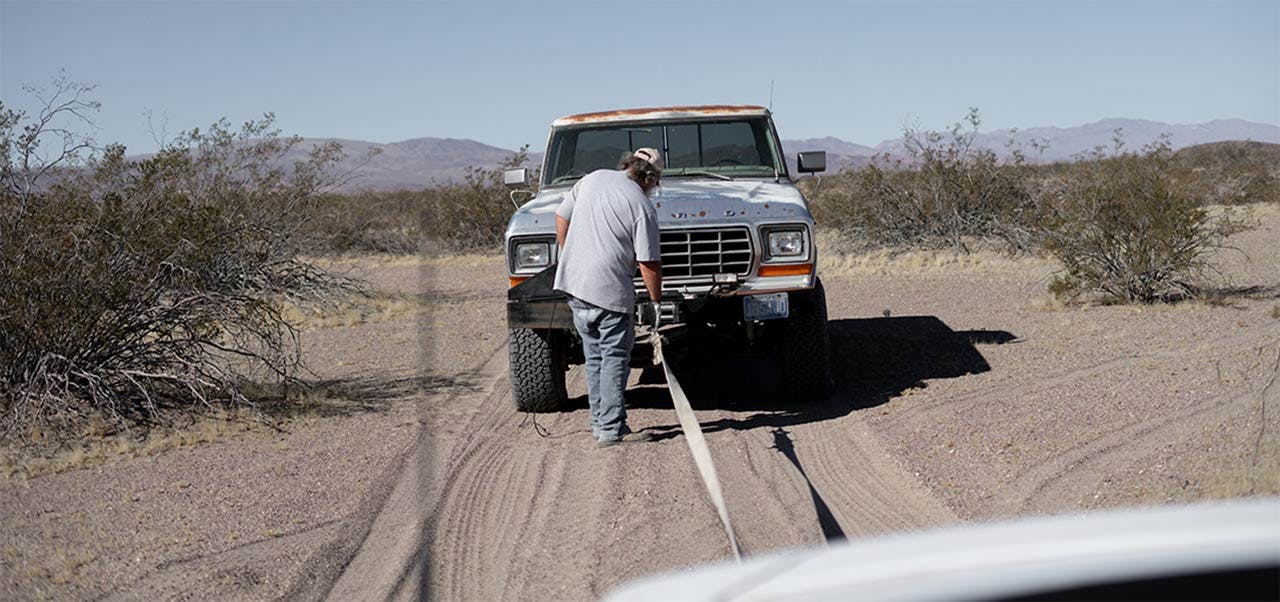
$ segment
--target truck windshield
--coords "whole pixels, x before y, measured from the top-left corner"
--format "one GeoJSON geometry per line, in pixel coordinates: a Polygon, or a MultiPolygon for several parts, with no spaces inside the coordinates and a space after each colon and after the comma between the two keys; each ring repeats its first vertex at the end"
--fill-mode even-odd
{"type": "Polygon", "coordinates": [[[543,183],[549,186],[568,184],[593,171],[604,168],[614,169],[623,155],[645,147],[660,149],[664,155],[665,167],[662,177],[773,176],[776,168],[782,172],[772,130],[765,118],[716,121],[669,122],[646,124],[615,124],[603,127],[568,128],[555,131],[551,142],[543,183]]]}

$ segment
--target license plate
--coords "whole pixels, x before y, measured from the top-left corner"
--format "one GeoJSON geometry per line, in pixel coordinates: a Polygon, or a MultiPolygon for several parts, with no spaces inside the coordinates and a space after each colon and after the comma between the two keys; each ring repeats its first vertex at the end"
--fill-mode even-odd
{"type": "Polygon", "coordinates": [[[745,320],[765,320],[783,318],[788,318],[789,312],[788,293],[778,293],[758,295],[743,296],[743,312],[745,320]]]}

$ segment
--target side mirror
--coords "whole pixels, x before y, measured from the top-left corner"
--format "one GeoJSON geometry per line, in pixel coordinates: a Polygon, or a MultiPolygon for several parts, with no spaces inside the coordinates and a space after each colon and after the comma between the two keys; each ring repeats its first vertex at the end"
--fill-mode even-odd
{"type": "Polygon", "coordinates": [[[826,151],[810,151],[797,153],[797,167],[799,172],[804,173],[812,173],[821,172],[826,170],[826,151]]]}
{"type": "Polygon", "coordinates": [[[531,182],[529,168],[521,168],[512,169],[503,171],[503,179],[504,185],[510,188],[525,188],[529,187],[531,182]]]}

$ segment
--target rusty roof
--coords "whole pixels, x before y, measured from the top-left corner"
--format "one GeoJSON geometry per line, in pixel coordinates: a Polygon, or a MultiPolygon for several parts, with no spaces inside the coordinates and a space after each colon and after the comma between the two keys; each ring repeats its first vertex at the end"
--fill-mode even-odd
{"type": "Polygon", "coordinates": [[[723,115],[765,115],[769,113],[765,107],[751,105],[683,105],[678,106],[637,108],[585,113],[567,116],[555,120],[551,125],[558,126],[603,122],[690,117],[711,117],[723,115]]]}

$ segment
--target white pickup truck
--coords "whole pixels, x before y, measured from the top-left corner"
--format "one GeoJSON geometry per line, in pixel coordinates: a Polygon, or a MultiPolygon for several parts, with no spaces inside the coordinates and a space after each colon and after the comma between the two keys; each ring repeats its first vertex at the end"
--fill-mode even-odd
{"type": "MultiPolygon", "coordinates": [[[[582,363],[582,350],[566,301],[550,288],[557,255],[554,213],[566,191],[581,177],[597,169],[615,168],[621,155],[646,146],[661,150],[665,164],[661,184],[651,196],[659,217],[663,281],[662,324],[675,345],[699,348],[702,352],[764,353],[780,359],[784,394],[797,401],[825,398],[832,390],[825,292],[816,274],[817,260],[813,218],[787,167],[770,112],[763,107],[721,105],[630,109],[568,116],[554,120],[536,194],[513,214],[505,234],[505,250],[511,286],[508,297],[510,372],[514,402],[520,411],[555,411],[565,402],[565,373],[571,364],[582,363]]],[[[801,152],[796,159],[799,173],[825,171],[824,152],[801,152]]],[[[530,172],[522,168],[504,173],[507,185],[517,190],[532,188],[530,172]]],[[[638,301],[649,299],[637,274],[638,301]]],[[[632,358],[636,365],[647,360],[640,347],[632,358]]]]}

